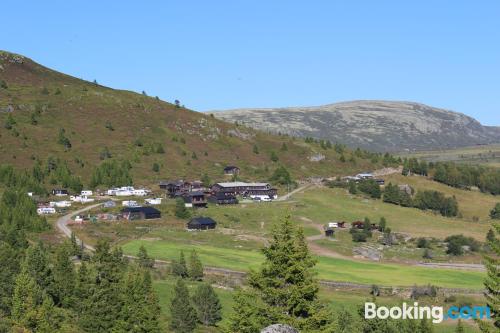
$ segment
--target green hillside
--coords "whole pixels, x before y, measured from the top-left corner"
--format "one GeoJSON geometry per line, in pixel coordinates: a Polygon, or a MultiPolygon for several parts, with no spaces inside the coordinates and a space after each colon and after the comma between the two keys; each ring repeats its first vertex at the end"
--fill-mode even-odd
{"type": "Polygon", "coordinates": [[[25,57],[6,52],[0,52],[0,159],[3,163],[25,168],[33,164],[35,160],[46,161],[49,156],[67,161],[69,168],[87,182],[94,168],[105,159],[125,159],[131,162],[133,178],[138,183],[150,183],[159,179],[173,177],[199,177],[207,172],[212,179],[222,178],[222,169],[225,164],[237,164],[242,170],[242,177],[250,179],[267,179],[278,165],[284,164],[295,178],[317,175],[329,176],[349,173],[379,167],[380,163],[369,154],[336,151],[329,145],[283,136],[266,134],[255,130],[218,120],[208,114],[199,113],[143,94],[113,89],[72,77],[44,67],[25,57]],[[325,157],[320,161],[311,161],[311,157],[319,154],[325,157]],[[156,162],[159,171],[152,171],[156,162]],[[273,151],[277,158],[271,159],[273,151]]]}

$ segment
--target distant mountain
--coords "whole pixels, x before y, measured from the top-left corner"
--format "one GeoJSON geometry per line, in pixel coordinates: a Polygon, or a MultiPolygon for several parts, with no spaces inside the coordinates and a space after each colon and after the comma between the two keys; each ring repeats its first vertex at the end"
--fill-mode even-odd
{"type": "Polygon", "coordinates": [[[21,168],[29,168],[38,160],[44,163],[51,157],[65,161],[70,169],[86,182],[96,166],[106,160],[123,159],[131,162],[133,178],[140,183],[155,182],[160,179],[177,178],[198,179],[206,173],[213,180],[222,180],[224,165],[236,165],[241,168],[240,177],[244,180],[267,180],[279,165],[285,165],[295,178],[320,175],[350,174],[364,170],[371,170],[381,166],[368,159],[356,158],[356,162],[350,160],[351,152],[344,152],[345,161],[332,149],[325,150],[318,144],[283,136],[271,135],[249,128],[222,121],[211,116],[168,103],[157,98],[134,92],[114,89],[66,75],[43,66],[24,56],[0,50],[0,164],[9,164],[21,168]]]}
{"type": "Polygon", "coordinates": [[[496,143],[500,142],[500,127],[484,126],[474,119],[463,114],[412,102],[363,100],[338,103],[315,107],[293,107],[262,109],[250,108],[212,112],[216,117],[231,122],[238,122],[254,128],[275,133],[286,133],[294,136],[319,138],[343,143],[351,147],[360,147],[366,149],[378,151],[426,150],[442,148],[452,148],[482,144],[496,143]]]}

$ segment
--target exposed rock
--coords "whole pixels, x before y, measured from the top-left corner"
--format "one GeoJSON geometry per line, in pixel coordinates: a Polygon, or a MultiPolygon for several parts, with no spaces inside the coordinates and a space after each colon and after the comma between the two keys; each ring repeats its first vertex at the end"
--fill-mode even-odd
{"type": "Polygon", "coordinates": [[[309,157],[309,160],[312,162],[318,162],[325,159],[325,155],[324,155],[320,153],[314,155],[309,157]]]}
{"type": "Polygon", "coordinates": [[[269,326],[260,331],[262,332],[260,333],[299,333],[299,331],[287,325],[279,324],[275,324],[270,326],[269,326]]]}
{"type": "Polygon", "coordinates": [[[311,137],[343,143],[349,146],[381,151],[425,150],[436,148],[450,148],[500,142],[500,127],[484,126],[474,119],[463,114],[411,102],[383,101],[353,101],[314,107],[280,108],[268,109],[239,109],[212,113],[217,117],[232,123],[236,122],[259,129],[276,133],[278,132],[301,137],[311,137]]]}

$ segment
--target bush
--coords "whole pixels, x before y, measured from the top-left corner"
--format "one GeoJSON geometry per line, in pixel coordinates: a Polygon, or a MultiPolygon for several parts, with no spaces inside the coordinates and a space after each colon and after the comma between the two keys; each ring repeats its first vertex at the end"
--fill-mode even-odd
{"type": "Polygon", "coordinates": [[[421,237],[423,238],[418,238],[417,243],[417,247],[420,248],[430,248],[430,241],[425,238],[421,237]]]}
{"type": "Polygon", "coordinates": [[[366,194],[367,194],[372,198],[378,199],[381,198],[381,193],[380,186],[375,180],[371,179],[367,180],[364,180],[359,183],[357,187],[360,191],[366,194]]]}
{"type": "Polygon", "coordinates": [[[490,211],[490,218],[493,219],[500,219],[500,203],[497,203],[494,208],[490,211]]]}
{"type": "Polygon", "coordinates": [[[466,237],[462,235],[453,235],[446,238],[444,241],[448,243],[447,248],[447,253],[453,255],[462,255],[464,251],[463,250],[463,246],[468,246],[471,252],[475,252],[479,251],[480,247],[480,243],[471,237],[466,237]]]}
{"type": "Polygon", "coordinates": [[[363,231],[354,230],[351,232],[352,238],[352,240],[355,242],[366,242],[368,237],[367,233],[366,233],[363,231]]]}

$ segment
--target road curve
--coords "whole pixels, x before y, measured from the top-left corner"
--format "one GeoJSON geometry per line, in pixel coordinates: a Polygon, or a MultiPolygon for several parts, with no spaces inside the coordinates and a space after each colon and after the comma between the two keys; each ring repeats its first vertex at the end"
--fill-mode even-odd
{"type": "MultiPolygon", "coordinates": [[[[77,215],[102,205],[104,203],[97,203],[99,204],[95,204],[88,206],[84,207],[76,211],[71,212],[59,218],[56,222],[56,226],[57,228],[65,237],[70,238],[72,233],[71,229],[68,227],[68,223],[71,221],[71,217],[75,215],[77,215]]],[[[95,248],[82,242],[81,240],[77,238],[77,242],[78,244],[82,244],[83,243],[84,248],[94,252],[95,248]]]]}

